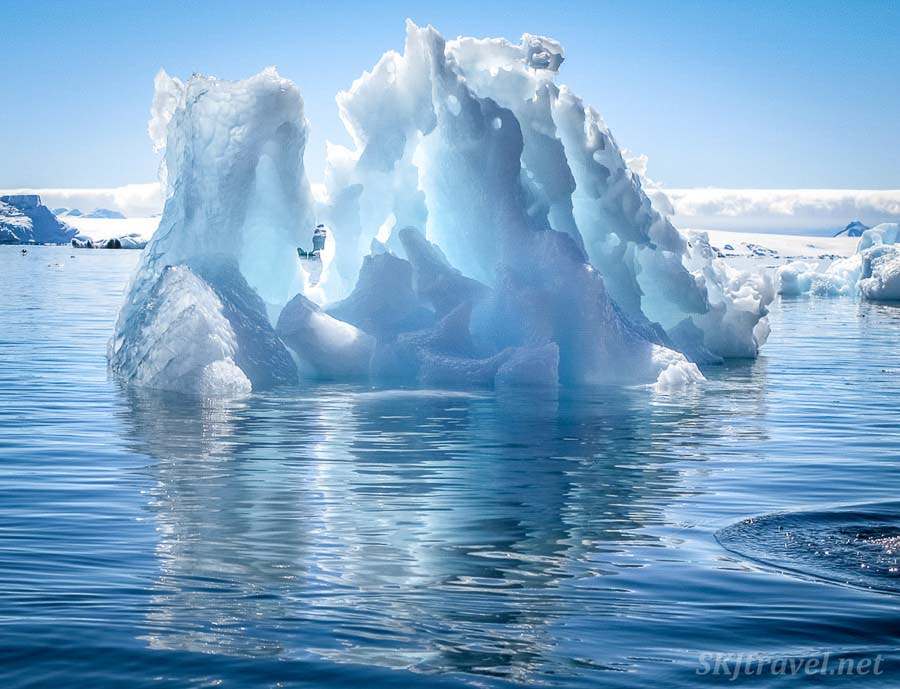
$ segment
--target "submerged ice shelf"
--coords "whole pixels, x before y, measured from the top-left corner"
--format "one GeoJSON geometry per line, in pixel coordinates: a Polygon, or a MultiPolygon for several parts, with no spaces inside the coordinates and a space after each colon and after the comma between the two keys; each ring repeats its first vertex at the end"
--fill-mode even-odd
{"type": "Polygon", "coordinates": [[[717,258],[703,232],[686,237],[654,209],[601,117],[556,79],[565,52],[555,40],[526,34],[517,45],[501,39],[445,41],[436,31],[408,23],[404,54],[389,52],[337,99],[355,148],[329,147],[324,192],[313,199],[302,160],[308,132],[300,90],[271,69],[244,81],[232,82],[196,75],[186,82],[159,73],[149,131],[156,147],[165,149],[163,175],[167,198],[162,220],[132,281],[108,351],[112,370],[129,383],[204,395],[231,394],[308,377],[369,379],[383,382],[473,385],[618,383],[675,386],[703,380],[698,366],[733,357],[755,357],[768,334],[766,312],[775,290],[766,276],[734,269],[717,258]],[[329,225],[329,239],[313,280],[296,256],[317,221],[329,225]]]}

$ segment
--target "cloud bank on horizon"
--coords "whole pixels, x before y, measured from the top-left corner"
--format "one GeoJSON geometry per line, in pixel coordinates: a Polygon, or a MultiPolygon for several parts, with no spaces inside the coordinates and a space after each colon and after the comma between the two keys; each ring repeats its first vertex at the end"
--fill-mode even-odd
{"type": "MultiPolygon", "coordinates": [[[[688,189],[648,188],[648,192],[658,210],[670,216],[674,224],[680,228],[799,234],[822,234],[836,232],[855,219],[873,227],[880,222],[900,222],[900,190],[786,189],[754,189],[692,188],[688,189]]],[[[81,188],[9,189],[0,193],[35,193],[40,195],[47,206],[73,208],[85,211],[100,208],[120,211],[129,218],[149,217],[161,214],[164,200],[159,183],[153,182],[109,188],[81,188]]]]}
{"type": "Polygon", "coordinates": [[[789,189],[735,189],[713,188],[671,189],[665,188],[651,194],[661,211],[669,214],[674,224],[680,228],[713,229],[799,234],[820,234],[839,230],[856,219],[870,226],[885,222],[900,221],[900,190],[789,189]],[[664,192],[665,198],[660,198],[659,191],[664,192]]]}
{"type": "Polygon", "coordinates": [[[142,217],[150,217],[162,213],[164,199],[159,182],[131,184],[109,188],[21,188],[0,190],[0,195],[13,194],[38,194],[45,205],[51,208],[64,208],[88,211],[102,208],[121,212],[129,218],[142,217]]]}

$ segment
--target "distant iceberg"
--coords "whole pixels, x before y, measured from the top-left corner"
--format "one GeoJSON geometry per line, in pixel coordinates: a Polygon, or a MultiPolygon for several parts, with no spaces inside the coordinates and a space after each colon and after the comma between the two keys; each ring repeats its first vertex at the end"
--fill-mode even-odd
{"type": "Polygon", "coordinates": [[[778,268],[776,272],[777,292],[784,296],[798,296],[808,294],[816,296],[858,296],[869,301],[900,301],[900,248],[897,244],[900,239],[900,223],[883,223],[862,232],[855,254],[835,261],[824,268],[806,261],[793,261],[778,268]]]}
{"type": "Polygon", "coordinates": [[[40,196],[31,194],[0,195],[0,243],[15,244],[54,244],[67,243],[77,234],[77,230],[58,219],[49,208],[43,205],[40,196]]]}
{"type": "Polygon", "coordinates": [[[663,389],[703,380],[697,365],[734,357],[755,357],[768,335],[766,312],[775,290],[766,276],[730,268],[717,258],[704,233],[685,237],[654,209],[601,117],[555,79],[565,53],[553,39],[526,34],[517,45],[501,39],[445,41],[436,31],[409,23],[404,54],[389,52],[337,99],[355,148],[329,147],[324,191],[313,199],[302,160],[308,131],[299,89],[271,69],[244,81],[232,82],[196,75],[186,82],[159,73],[149,129],[156,147],[164,148],[165,211],[132,281],[108,349],[111,368],[121,379],[140,385],[205,395],[236,394],[311,377],[454,385],[653,384],[663,389]],[[327,224],[329,240],[313,266],[298,259],[296,248],[307,244],[316,222],[327,224]]]}

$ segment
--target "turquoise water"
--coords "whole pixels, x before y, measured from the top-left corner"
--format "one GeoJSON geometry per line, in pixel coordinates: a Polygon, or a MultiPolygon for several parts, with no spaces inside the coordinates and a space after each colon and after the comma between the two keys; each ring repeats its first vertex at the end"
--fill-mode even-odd
{"type": "Polygon", "coordinates": [[[896,407],[900,392],[900,309],[840,299],[785,301],[772,308],[773,334],[760,359],[708,370],[709,383],[671,397],[644,389],[578,389],[558,393],[418,390],[392,391],[333,385],[256,395],[244,401],[213,405],[122,389],[106,377],[105,346],[125,283],[139,255],[130,252],[32,248],[23,258],[14,247],[0,249],[0,686],[8,687],[211,687],[438,686],[665,687],[727,685],[897,686],[900,663],[900,602],[892,549],[900,531],[900,446],[896,407]],[[766,665],[760,674],[732,676],[707,672],[713,654],[778,661],[826,655],[880,662],[878,675],[787,676],[766,665]]]}

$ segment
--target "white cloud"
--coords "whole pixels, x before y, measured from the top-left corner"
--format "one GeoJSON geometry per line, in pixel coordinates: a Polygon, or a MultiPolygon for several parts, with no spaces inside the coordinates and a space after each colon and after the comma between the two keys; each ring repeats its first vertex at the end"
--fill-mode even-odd
{"type": "Polygon", "coordinates": [[[859,220],[869,225],[891,221],[900,221],[900,190],[782,189],[733,189],[711,188],[675,189],[662,189],[673,207],[672,220],[679,228],[722,229],[797,233],[837,231],[853,220],[859,220]]]}
{"type": "MultiPolygon", "coordinates": [[[[641,176],[644,187],[658,209],[671,217],[678,228],[715,229],[744,231],[824,234],[837,231],[853,220],[859,220],[869,225],[885,222],[900,222],[900,190],[772,189],[745,189],[703,188],[671,189],[658,186],[646,176],[646,158],[640,155],[629,159],[629,165],[641,176]]],[[[37,193],[48,207],[77,208],[88,213],[97,207],[120,211],[130,218],[148,217],[162,212],[163,196],[158,182],[109,188],[62,188],[5,190],[0,193],[37,193]]]]}
{"type": "Polygon", "coordinates": [[[12,189],[0,191],[0,195],[9,194],[39,194],[44,204],[51,208],[63,207],[74,208],[87,212],[100,208],[119,211],[129,217],[148,217],[162,212],[163,204],[163,195],[158,182],[142,184],[132,184],[111,188],[80,188],[12,189]]]}

